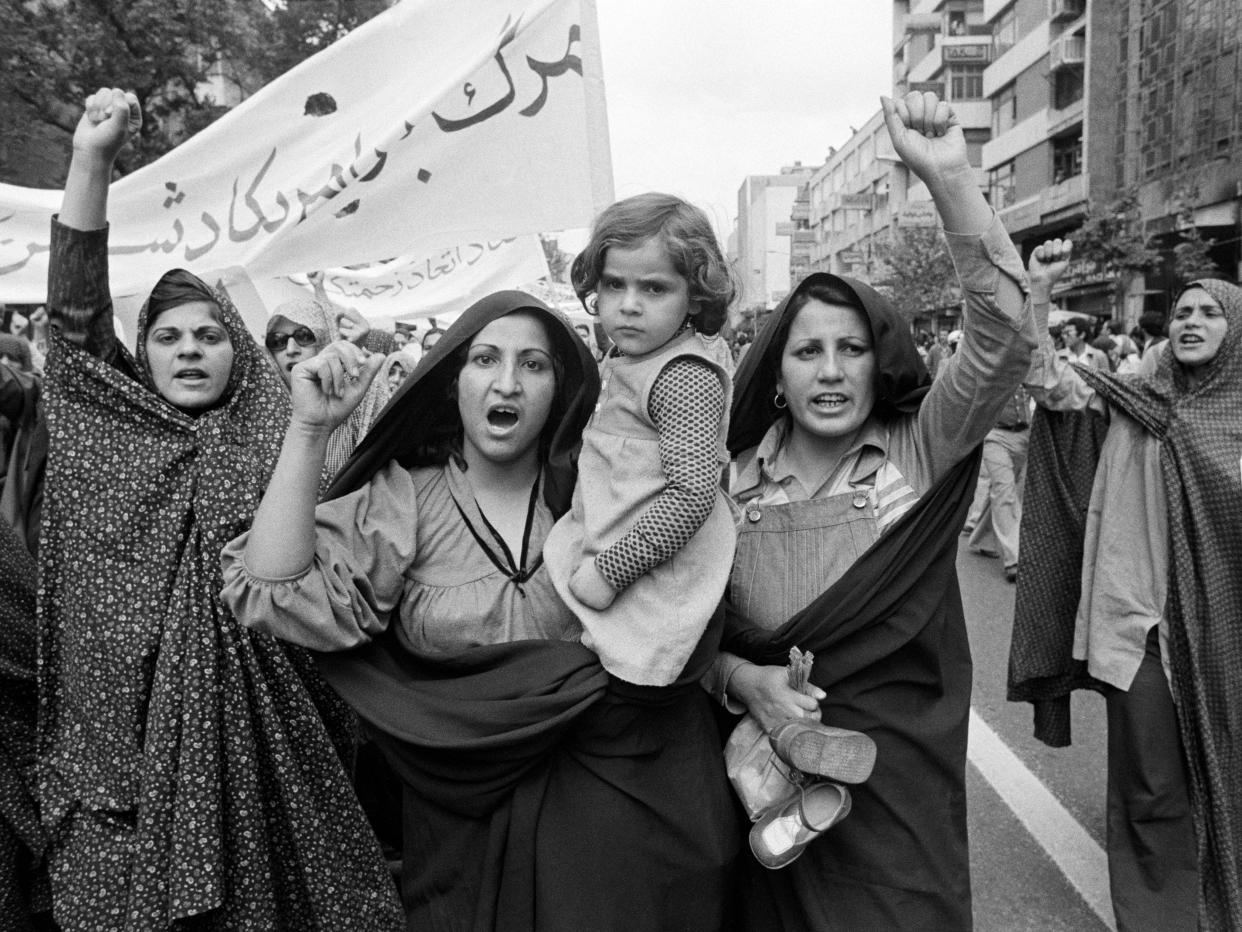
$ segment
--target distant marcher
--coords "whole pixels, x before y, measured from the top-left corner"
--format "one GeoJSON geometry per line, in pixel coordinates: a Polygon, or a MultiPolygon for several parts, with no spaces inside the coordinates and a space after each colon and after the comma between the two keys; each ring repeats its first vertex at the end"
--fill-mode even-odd
{"type": "MultiPolygon", "coordinates": [[[[1242,497],[1238,472],[1242,438],[1242,289],[1217,280],[1199,280],[1178,295],[1154,377],[1116,377],[1087,366],[1069,367],[1046,350],[1037,357],[1029,383],[1046,406],[1099,411],[1111,424],[1098,462],[1084,534],[1081,595],[1071,653],[1106,695],[1109,735],[1107,845],[1113,906],[1120,932],[1242,928],[1242,690],[1237,663],[1242,654],[1242,589],[1237,568],[1242,557],[1242,497]]],[[[1015,641],[1043,639],[1036,631],[1015,629],[1015,641]]]]}
{"type": "Polygon", "coordinates": [[[1088,363],[1102,370],[1108,370],[1109,366],[1106,354],[1090,345],[1088,341],[1091,337],[1092,323],[1087,317],[1078,316],[1067,319],[1061,326],[1061,337],[1064,347],[1057,355],[1064,360],[1088,363]]]}
{"type": "Polygon", "coordinates": [[[438,327],[434,327],[426,332],[421,339],[421,346],[424,354],[430,350],[442,338],[446,331],[438,327]]]}
{"type": "MultiPolygon", "coordinates": [[[[265,345],[285,385],[290,385],[290,373],[294,365],[317,354],[334,341],[344,339],[383,352],[392,345],[391,336],[378,334],[357,311],[325,303],[321,298],[306,297],[288,301],[275,308],[267,324],[265,345]],[[377,340],[369,340],[373,332],[377,340]]],[[[324,489],[345,463],[388,399],[389,391],[386,380],[376,380],[367,396],[335,432],[325,462],[324,489]]]]}

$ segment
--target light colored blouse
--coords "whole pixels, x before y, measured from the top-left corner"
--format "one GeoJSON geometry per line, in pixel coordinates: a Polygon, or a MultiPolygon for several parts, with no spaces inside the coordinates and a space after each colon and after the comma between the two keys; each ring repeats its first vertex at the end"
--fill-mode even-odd
{"type": "Polygon", "coordinates": [[[445,466],[406,469],[393,461],[359,490],[316,507],[316,542],[313,562],[304,572],[285,579],[264,579],[247,570],[243,557],[249,532],[229,543],[221,554],[225,581],[222,599],[244,625],[319,651],[343,650],[368,642],[396,619],[398,638],[414,655],[431,658],[449,656],[467,647],[529,639],[579,640],[582,627],[557,595],[541,561],[543,543],[554,522],[538,484],[533,493],[524,554],[509,554],[478,508],[466,474],[453,460],[445,466]]]}
{"type": "Polygon", "coordinates": [[[1110,407],[1045,339],[1034,355],[1026,386],[1038,404],[1053,411],[1093,411],[1110,417],[1109,431],[1102,446],[1086,518],[1080,600],[1075,620],[1073,657],[1087,662],[1090,675],[1117,688],[1128,690],[1143,660],[1149,629],[1159,624],[1163,665],[1168,676],[1167,632],[1163,617],[1168,581],[1168,511],[1161,471],[1159,441],[1137,422],[1110,407]]]}

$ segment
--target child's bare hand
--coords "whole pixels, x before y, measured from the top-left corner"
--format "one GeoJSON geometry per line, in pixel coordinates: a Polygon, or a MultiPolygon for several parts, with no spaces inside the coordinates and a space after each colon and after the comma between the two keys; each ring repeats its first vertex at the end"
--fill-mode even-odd
{"type": "Polygon", "coordinates": [[[611,585],[596,566],[594,559],[584,560],[576,569],[569,580],[569,588],[574,597],[590,608],[601,611],[607,608],[615,598],[616,594],[611,585]]]}

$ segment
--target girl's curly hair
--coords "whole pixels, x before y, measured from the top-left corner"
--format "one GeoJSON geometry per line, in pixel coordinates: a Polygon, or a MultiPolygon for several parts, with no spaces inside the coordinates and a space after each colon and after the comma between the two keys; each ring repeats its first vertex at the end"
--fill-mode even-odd
{"type": "Polygon", "coordinates": [[[727,319],[727,310],[739,292],[735,275],[723,256],[707,216],[698,208],[675,196],[653,192],[622,199],[606,208],[595,221],[588,244],[574,260],[571,270],[571,282],[577,295],[589,313],[595,313],[595,300],[608,249],[613,246],[634,247],[654,237],[660,239],[675,269],[688,282],[690,299],[699,308],[692,318],[695,329],[707,335],[717,334],[727,319]]]}

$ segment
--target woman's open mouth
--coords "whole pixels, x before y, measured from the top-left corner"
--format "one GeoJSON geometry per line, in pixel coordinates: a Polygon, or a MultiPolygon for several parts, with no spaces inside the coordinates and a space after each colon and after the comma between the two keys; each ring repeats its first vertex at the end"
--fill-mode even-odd
{"type": "Polygon", "coordinates": [[[505,406],[498,406],[489,410],[486,415],[489,425],[500,430],[509,430],[519,422],[519,414],[516,408],[505,406]]]}

